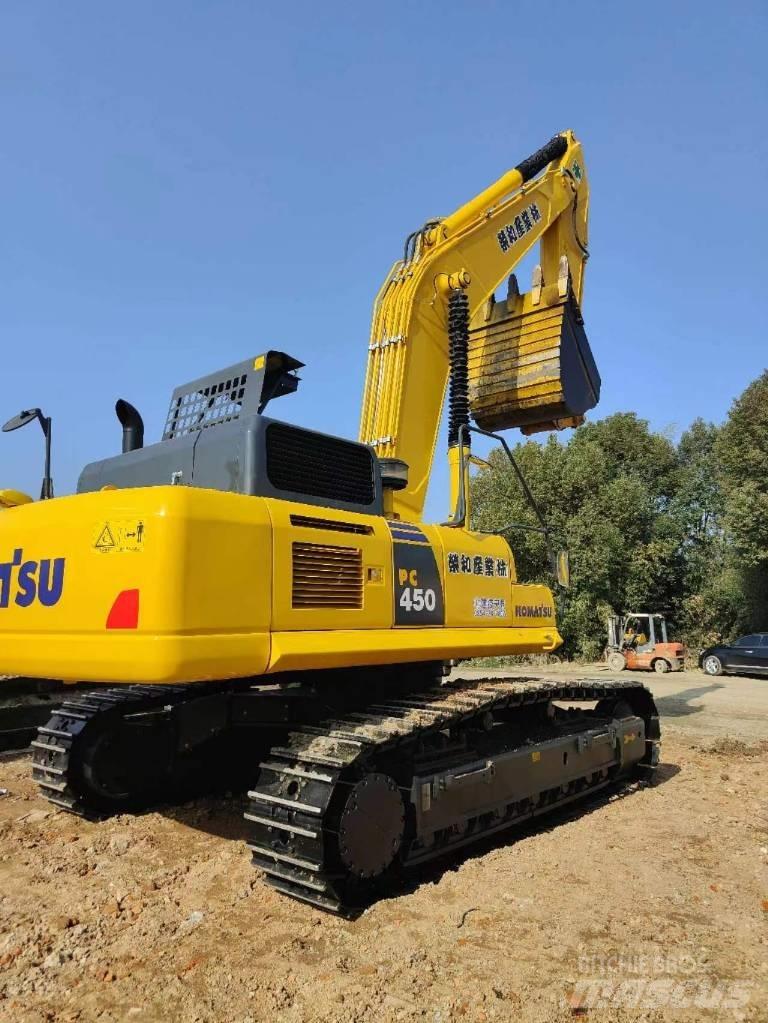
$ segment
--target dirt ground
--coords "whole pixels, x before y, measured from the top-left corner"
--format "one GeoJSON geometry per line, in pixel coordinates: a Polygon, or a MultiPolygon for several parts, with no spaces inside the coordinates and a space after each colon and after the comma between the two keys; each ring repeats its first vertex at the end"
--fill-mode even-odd
{"type": "Polygon", "coordinates": [[[643,678],[658,692],[664,733],[663,762],[654,785],[508,838],[426,876],[415,889],[376,905],[352,923],[276,896],[249,864],[237,800],[202,800],[182,807],[94,824],[58,812],[36,795],[27,754],[0,759],[0,854],[0,1021],[180,1021],[184,1023],[256,1023],[262,1021],[515,1021],[768,1020],[768,680],[712,679],[695,674],[643,678]]]}

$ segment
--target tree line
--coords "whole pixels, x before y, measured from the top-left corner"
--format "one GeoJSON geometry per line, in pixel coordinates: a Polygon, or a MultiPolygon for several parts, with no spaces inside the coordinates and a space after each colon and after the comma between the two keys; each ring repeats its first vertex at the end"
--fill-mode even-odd
{"type": "MultiPolygon", "coordinates": [[[[512,452],[549,526],[570,552],[572,579],[570,589],[556,594],[565,657],[597,658],[606,642],[606,619],[611,612],[638,611],[665,612],[671,625],[671,638],[684,640],[692,652],[714,641],[731,639],[744,632],[768,630],[768,369],[734,401],[722,426],[697,418],[676,442],[630,411],[579,426],[564,443],[551,434],[545,442],[527,441],[516,445],[512,452]]],[[[473,527],[494,531],[512,522],[535,527],[537,521],[502,450],[494,449],[471,483],[473,527]]],[[[514,553],[519,581],[547,581],[545,544],[542,535],[510,526],[506,534],[514,553]]]]}

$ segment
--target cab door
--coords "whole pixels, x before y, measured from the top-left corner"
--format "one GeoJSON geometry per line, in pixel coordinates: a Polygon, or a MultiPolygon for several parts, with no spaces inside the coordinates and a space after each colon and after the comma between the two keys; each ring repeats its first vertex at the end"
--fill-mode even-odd
{"type": "Polygon", "coordinates": [[[757,649],[757,655],[756,664],[761,673],[768,674],[768,632],[760,635],[760,645],[757,649]]]}
{"type": "Polygon", "coordinates": [[[728,665],[738,671],[749,673],[754,671],[759,672],[765,669],[764,664],[768,648],[762,646],[762,636],[758,634],[751,634],[738,639],[729,650],[728,657],[728,665]]]}

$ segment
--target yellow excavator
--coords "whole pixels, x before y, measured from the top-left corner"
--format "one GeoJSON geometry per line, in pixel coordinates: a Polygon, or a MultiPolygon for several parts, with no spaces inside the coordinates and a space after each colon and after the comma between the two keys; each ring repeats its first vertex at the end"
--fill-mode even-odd
{"type": "MultiPolygon", "coordinates": [[[[560,644],[551,589],[518,581],[508,540],[472,529],[468,480],[473,435],[498,439],[525,486],[499,429],[550,430],[578,424],[598,400],[600,384],[580,314],[587,249],[588,187],[582,148],[571,132],[563,132],[449,217],[429,221],[408,237],[374,304],[359,442],[304,429],[265,415],[266,405],[297,390],[302,362],[274,349],[174,390],[160,442],[145,446],[143,418],[129,402],[117,401],[123,453],[84,467],[76,494],[8,508],[0,516],[0,669],[8,673],[104,686],[66,700],[34,740],[33,772],[43,795],[58,807],[90,817],[138,809],[226,782],[249,789],[247,819],[253,860],[277,890],[334,912],[351,913],[397,883],[404,872],[656,766],[659,746],[658,715],[650,691],[633,682],[447,678],[454,662],[473,657],[554,651],[560,644]],[[421,517],[447,390],[450,514],[443,524],[426,524],[421,517]],[[530,290],[522,294],[511,271],[537,243],[540,253],[530,290]]],[[[561,585],[568,585],[568,559],[538,515],[561,585]]]]}

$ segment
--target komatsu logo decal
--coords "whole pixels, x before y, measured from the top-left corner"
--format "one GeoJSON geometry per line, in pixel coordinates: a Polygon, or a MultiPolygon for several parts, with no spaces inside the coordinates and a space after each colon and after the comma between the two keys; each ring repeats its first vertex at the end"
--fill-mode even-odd
{"type": "Polygon", "coordinates": [[[497,234],[497,240],[502,252],[507,252],[509,248],[526,234],[530,232],[541,219],[541,213],[536,203],[531,203],[526,209],[522,210],[520,214],[514,217],[513,221],[503,227],[497,234]]]}
{"type": "Polygon", "coordinates": [[[65,571],[65,558],[47,558],[39,560],[24,560],[23,549],[15,549],[11,561],[0,562],[0,609],[7,608],[12,600],[18,607],[29,607],[36,601],[47,608],[57,604],[61,598],[63,591],[65,571]]]}
{"type": "Polygon", "coordinates": [[[552,618],[554,615],[554,608],[548,605],[539,605],[535,606],[529,605],[515,605],[515,617],[542,618],[552,618]]]}

